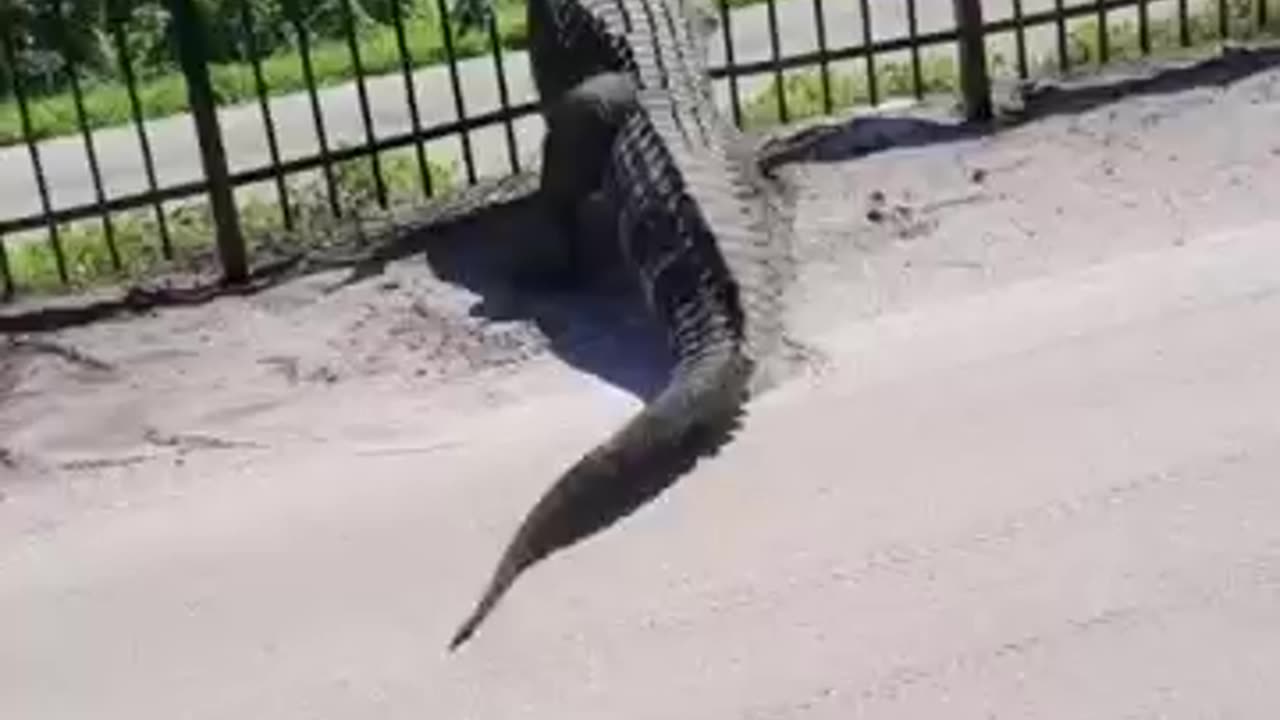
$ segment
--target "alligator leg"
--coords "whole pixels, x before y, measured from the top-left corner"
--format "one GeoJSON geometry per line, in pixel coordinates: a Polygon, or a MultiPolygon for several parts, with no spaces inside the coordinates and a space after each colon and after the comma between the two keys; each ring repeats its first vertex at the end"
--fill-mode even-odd
{"type": "Polygon", "coordinates": [[[626,73],[603,73],[590,76],[563,94],[552,106],[547,116],[548,131],[544,138],[540,188],[541,199],[551,218],[558,236],[555,241],[547,244],[549,249],[521,279],[538,284],[580,285],[596,275],[584,260],[588,255],[583,245],[586,240],[579,213],[587,198],[601,189],[603,176],[617,129],[636,105],[636,90],[632,79],[626,73]]]}

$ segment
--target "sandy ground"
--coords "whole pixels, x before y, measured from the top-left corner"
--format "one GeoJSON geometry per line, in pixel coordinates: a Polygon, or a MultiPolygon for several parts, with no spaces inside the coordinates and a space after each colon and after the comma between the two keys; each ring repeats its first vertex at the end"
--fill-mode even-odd
{"type": "Polygon", "coordinates": [[[1140,718],[1276,717],[1280,696],[1268,678],[1280,657],[1280,532],[1275,531],[1280,350],[1280,243],[1280,70],[1270,65],[1218,85],[1217,71],[1132,87],[1124,97],[1080,88],[1045,101],[1039,120],[994,134],[959,135],[946,123],[861,121],[782,173],[799,191],[802,269],[791,323],[797,338],[821,352],[810,371],[758,401],[739,440],[641,513],[531,573],[462,655],[442,652],[519,515],[564,465],[622,420],[662,376],[661,353],[651,330],[616,296],[537,297],[518,294],[448,254],[393,263],[381,276],[340,287],[341,272],[313,275],[257,294],[47,334],[53,346],[6,346],[0,364],[0,716],[17,718],[342,717],[1140,718]],[[863,155],[847,138],[909,131],[916,145],[863,155]]]}

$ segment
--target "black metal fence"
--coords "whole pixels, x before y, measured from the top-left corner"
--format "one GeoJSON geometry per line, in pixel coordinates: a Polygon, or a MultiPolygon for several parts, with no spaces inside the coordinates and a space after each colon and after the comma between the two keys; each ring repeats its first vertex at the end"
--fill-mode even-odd
{"type": "MultiPolygon", "coordinates": [[[[101,243],[105,274],[125,272],[131,257],[121,250],[116,218],[122,213],[150,215],[146,242],[158,258],[172,259],[178,251],[173,207],[208,196],[204,244],[216,248],[223,272],[232,281],[244,278],[250,256],[235,193],[256,186],[259,199],[273,195],[281,228],[293,231],[300,219],[289,179],[305,174],[318,178],[323,205],[331,218],[345,215],[338,170],[351,161],[367,162],[373,203],[386,208],[390,198],[382,159],[390,151],[409,152],[418,192],[427,197],[439,190],[429,144],[455,138],[466,183],[478,180],[476,132],[500,128],[507,171],[519,171],[522,155],[516,125],[536,111],[528,87],[513,93],[508,65],[525,62],[511,51],[518,44],[491,19],[486,29],[484,54],[464,61],[458,48],[461,39],[449,22],[439,22],[443,61],[429,69],[414,55],[404,4],[426,5],[437,19],[448,15],[447,0],[393,0],[382,27],[390,29],[408,125],[393,132],[377,132],[370,75],[364,66],[359,0],[341,0],[340,41],[345,43],[355,88],[360,142],[343,147],[333,143],[313,60],[315,37],[306,20],[304,0],[283,0],[284,18],[302,72],[305,111],[316,150],[285,159],[279,113],[300,111],[273,98],[264,67],[272,55],[260,46],[253,0],[221,0],[223,6],[233,6],[243,42],[241,60],[253,77],[249,108],[256,108],[268,158],[233,171],[225,140],[240,132],[220,123],[201,4],[193,0],[166,0],[190,114],[176,119],[191,125],[200,150],[197,177],[174,182],[161,181],[154,139],[156,125],[145,117],[137,65],[129,39],[134,3],[108,0],[103,29],[116,65],[111,82],[127,97],[129,129],[141,160],[142,188],[116,194],[108,191],[110,168],[102,164],[103,142],[123,142],[120,127],[109,138],[96,128],[86,103],[85,73],[63,32],[66,49],[56,66],[58,92],[70,97],[78,157],[88,172],[91,198],[57,204],[47,156],[57,152],[65,166],[69,139],[43,140],[33,109],[40,99],[21,69],[32,43],[19,22],[0,16],[0,73],[20,125],[19,142],[1,150],[6,173],[21,174],[11,163],[28,164],[31,183],[18,186],[37,207],[0,208],[0,289],[9,299],[28,281],[36,257],[51,258],[44,271],[55,285],[75,282],[76,251],[65,246],[71,227],[93,225],[75,234],[76,242],[101,243]],[[498,107],[470,113],[462,77],[464,63],[491,62],[498,107]],[[436,72],[447,78],[448,96],[422,97],[416,73],[436,72]],[[425,123],[424,109],[452,105],[453,120],[425,123]]],[[[1210,0],[1207,6],[1192,9],[1188,0],[1092,0],[1069,5],[1063,0],[1039,0],[1045,7],[1032,11],[1033,0],[750,0],[745,3],[709,0],[720,4],[714,41],[721,58],[712,71],[720,95],[740,125],[763,106],[772,119],[782,121],[856,102],[877,106],[890,94],[922,95],[939,85],[960,91],[968,113],[977,119],[990,112],[989,72],[1010,52],[1014,59],[1009,73],[1025,78],[1035,72],[1036,53],[1050,56],[1049,66],[1067,71],[1078,56],[1105,63],[1116,52],[1149,55],[1163,32],[1177,47],[1267,27],[1274,21],[1267,0],[1210,0]],[[745,60],[739,44],[745,25],[763,30],[755,58],[745,60]],[[932,77],[924,56],[930,50],[954,61],[945,78],[932,77]],[[803,24],[811,34],[800,51],[783,50],[803,24]],[[814,92],[792,95],[796,81],[814,92]],[[881,16],[897,28],[877,28],[881,16]],[[797,110],[800,100],[817,106],[797,110]],[[1082,21],[1091,39],[1079,33],[1082,21]],[[1112,24],[1123,13],[1122,28],[1112,24]]],[[[42,3],[44,28],[69,23],[59,2],[42,3]]],[[[15,2],[0,2],[0,14],[12,13],[15,2]]]]}

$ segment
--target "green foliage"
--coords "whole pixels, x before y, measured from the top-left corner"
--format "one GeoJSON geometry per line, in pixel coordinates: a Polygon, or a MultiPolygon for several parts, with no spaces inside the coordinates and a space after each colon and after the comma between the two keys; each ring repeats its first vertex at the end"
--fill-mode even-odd
{"type": "MultiPolygon", "coordinates": [[[[15,72],[25,81],[30,93],[40,95],[65,89],[65,79],[58,74],[67,58],[90,74],[118,81],[119,60],[107,38],[118,27],[123,31],[131,63],[137,75],[147,77],[176,69],[172,43],[173,19],[164,0],[0,0],[0,16],[17,49],[17,68],[0,61],[0,96],[10,93],[15,72]]],[[[434,0],[196,0],[205,20],[205,39],[211,63],[246,62],[256,53],[266,56],[293,51],[298,43],[297,28],[302,27],[313,44],[345,40],[350,27],[361,38],[381,31],[389,36],[398,3],[401,18],[438,25],[434,0]]],[[[502,0],[506,6],[519,6],[519,0],[502,0]]],[[[439,27],[428,32],[438,37],[439,27]]]]}
{"type": "MultiPolygon", "coordinates": [[[[129,42],[131,56],[154,58],[148,64],[136,63],[142,80],[137,85],[144,117],[155,118],[182,112],[188,108],[183,76],[171,69],[169,41],[157,39],[135,28],[167,26],[168,15],[143,5],[131,15],[129,42]],[[155,57],[165,58],[158,64],[155,57]]],[[[400,0],[414,3],[413,12],[404,14],[406,40],[412,66],[419,67],[443,62],[446,56],[440,24],[430,10],[431,0],[400,0]]],[[[90,127],[109,127],[131,121],[127,91],[115,77],[101,72],[97,80],[91,78],[84,89],[90,127]]],[[[362,24],[359,40],[363,68],[368,76],[399,71],[401,59],[394,29],[377,21],[377,14],[368,13],[374,19],[362,24]]],[[[33,96],[30,103],[34,138],[40,139],[77,132],[73,100],[68,92],[33,96]]],[[[269,93],[278,95],[307,89],[299,54],[290,44],[293,36],[285,31],[276,50],[261,61],[269,93]]],[[[346,38],[318,38],[311,46],[311,58],[317,86],[323,87],[349,81],[355,74],[346,38]]],[[[253,100],[256,93],[251,66],[243,62],[212,63],[211,78],[217,100],[224,105],[253,100]]],[[[507,48],[523,48],[527,32],[525,14],[520,0],[498,0],[497,13],[500,41],[507,48]]],[[[11,99],[0,101],[0,146],[23,141],[17,104],[11,99]]],[[[474,32],[453,38],[458,57],[474,56],[489,51],[487,35],[474,32]]],[[[365,0],[366,5],[390,13],[390,0],[365,0]]],[[[259,12],[268,12],[278,0],[253,0],[259,12]]],[[[242,35],[228,38],[231,45],[245,41],[242,35]]],[[[235,0],[204,0],[237,6],[235,0]]]]}
{"type": "Polygon", "coordinates": [[[105,7],[101,0],[0,0],[0,30],[7,33],[17,63],[11,63],[7,53],[0,56],[0,93],[9,93],[13,82],[19,77],[36,90],[61,87],[67,62],[86,69],[103,66],[109,55],[104,35],[105,7]]]}
{"type": "MultiPolygon", "coordinates": [[[[172,50],[168,32],[171,15],[163,5],[155,3],[147,3],[120,11],[118,22],[126,38],[126,52],[136,76],[151,77],[169,65],[172,50]]],[[[113,54],[110,67],[118,68],[123,59],[113,54]]]]}

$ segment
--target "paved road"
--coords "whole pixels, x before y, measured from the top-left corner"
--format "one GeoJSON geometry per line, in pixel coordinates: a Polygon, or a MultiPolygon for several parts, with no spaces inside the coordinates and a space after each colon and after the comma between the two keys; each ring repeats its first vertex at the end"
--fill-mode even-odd
{"type": "Polygon", "coordinates": [[[988,719],[1277,717],[1280,699],[1273,677],[1280,662],[1280,360],[1280,249],[1274,224],[1219,239],[1127,258],[861,324],[833,327],[816,340],[834,360],[827,376],[788,386],[760,403],[737,443],[641,515],[531,573],[465,653],[446,657],[442,646],[485,575],[511,521],[552,472],[631,406],[601,401],[600,388],[583,380],[563,395],[551,394],[450,428],[435,452],[358,458],[338,445],[231,466],[189,489],[164,481],[144,496],[0,546],[0,716],[25,720],[189,718],[773,718],[988,719]]]}
{"type": "MultiPolygon", "coordinates": [[[[190,120],[182,115],[148,123],[161,184],[174,184],[200,178],[198,151],[190,120]]],[[[75,136],[41,143],[40,147],[50,181],[55,206],[62,207],[95,200],[82,142],[75,136]]],[[[109,196],[138,192],[147,187],[135,131],[127,127],[96,132],[94,136],[109,196]]],[[[257,105],[249,104],[221,111],[226,144],[233,169],[245,169],[269,164],[265,131],[257,105]]],[[[10,218],[40,211],[33,172],[24,146],[0,149],[0,165],[10,170],[0,176],[0,218],[10,218]]],[[[319,145],[305,94],[276,98],[271,105],[285,159],[316,153],[319,145]]],[[[327,133],[332,144],[364,142],[364,132],[353,83],[321,92],[327,133]]],[[[411,130],[402,77],[392,75],[370,79],[375,129],[382,136],[411,130]]],[[[735,10],[732,22],[736,61],[768,59],[771,49],[766,8],[758,6],[735,10]]],[[[778,6],[782,54],[798,53],[817,48],[811,0],[782,0],[778,6]]],[[[496,110],[500,105],[492,58],[474,58],[461,64],[461,82],[468,114],[496,110]]],[[[424,124],[445,123],[456,119],[448,72],[438,66],[418,71],[413,78],[418,96],[423,99],[424,124]]],[[[829,47],[860,45],[863,24],[855,0],[827,0],[824,5],[829,47]]],[[[905,0],[871,0],[872,26],[876,40],[906,36],[908,26],[905,0]]],[[[505,172],[508,161],[503,128],[496,126],[473,133],[477,163],[483,173],[505,172]]],[[[504,58],[513,103],[534,98],[526,54],[513,52],[504,58]]],[[[920,32],[952,28],[950,0],[918,0],[920,32]]],[[[540,119],[530,117],[516,126],[521,154],[535,153],[542,130],[540,119]]],[[[460,143],[453,137],[428,146],[432,155],[445,161],[461,161],[460,143]]],[[[1055,48],[1052,32],[1047,28],[1028,35],[1033,50],[1048,52],[1055,48]]],[[[992,20],[1010,15],[1009,0],[985,0],[986,14],[992,20]]],[[[772,77],[765,74],[743,80],[744,98],[763,87],[772,77]]],[[[1027,13],[1051,9],[1051,0],[1028,0],[1023,6],[1027,13]]],[[[712,47],[712,63],[724,62],[723,35],[712,47]]],[[[1153,17],[1169,11],[1175,6],[1170,1],[1153,5],[1153,17]]],[[[727,83],[719,86],[720,100],[728,105],[727,83]]],[[[993,39],[993,43],[1009,45],[1008,37],[993,39]]]]}

